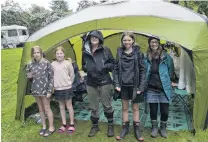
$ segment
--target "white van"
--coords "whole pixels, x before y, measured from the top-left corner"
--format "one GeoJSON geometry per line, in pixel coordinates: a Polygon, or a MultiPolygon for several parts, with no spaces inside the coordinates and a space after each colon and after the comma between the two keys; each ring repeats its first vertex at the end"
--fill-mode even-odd
{"type": "Polygon", "coordinates": [[[27,27],[15,25],[10,25],[12,26],[2,26],[1,29],[1,41],[3,41],[2,44],[3,47],[15,48],[16,46],[20,46],[24,45],[24,44],[29,36],[29,34],[27,28],[27,27]]]}

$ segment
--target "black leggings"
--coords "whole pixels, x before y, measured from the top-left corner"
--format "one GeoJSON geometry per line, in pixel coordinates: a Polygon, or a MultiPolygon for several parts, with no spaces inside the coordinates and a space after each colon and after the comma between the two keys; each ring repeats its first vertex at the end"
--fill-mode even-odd
{"type": "MultiPolygon", "coordinates": [[[[167,121],[168,119],[169,105],[168,103],[160,103],[160,107],[161,119],[160,117],[161,121],[167,121]]],[[[158,103],[151,103],[149,104],[150,108],[150,116],[151,120],[157,120],[158,105],[158,103]]]]}

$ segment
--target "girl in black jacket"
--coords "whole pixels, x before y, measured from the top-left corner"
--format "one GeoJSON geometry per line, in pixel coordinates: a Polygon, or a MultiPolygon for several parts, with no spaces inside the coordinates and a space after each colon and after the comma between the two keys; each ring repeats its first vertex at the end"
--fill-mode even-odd
{"type": "Polygon", "coordinates": [[[145,66],[143,60],[143,56],[139,51],[139,46],[135,45],[135,38],[133,33],[129,32],[124,32],[121,39],[121,43],[122,47],[117,49],[117,53],[116,60],[114,67],[114,83],[116,91],[120,93],[122,101],[123,123],[123,127],[120,136],[116,136],[117,140],[119,140],[125,137],[129,132],[129,123],[128,116],[129,104],[129,100],[132,100],[133,117],[134,131],[135,136],[137,140],[141,141],[145,140],[143,139],[139,130],[139,107],[138,103],[139,103],[144,100],[143,99],[143,95],[142,94],[144,90],[145,86],[145,77],[146,73],[145,66]]]}

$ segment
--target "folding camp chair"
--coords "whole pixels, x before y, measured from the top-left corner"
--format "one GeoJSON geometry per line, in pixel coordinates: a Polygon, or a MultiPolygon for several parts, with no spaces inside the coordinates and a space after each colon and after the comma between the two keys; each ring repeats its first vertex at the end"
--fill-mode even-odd
{"type": "Polygon", "coordinates": [[[174,88],[174,95],[172,100],[173,102],[176,101],[176,103],[172,104],[176,106],[177,104],[181,103],[182,104],[179,108],[179,109],[184,106],[185,111],[186,110],[189,115],[191,114],[189,113],[191,113],[189,108],[188,105],[188,101],[190,101],[190,96],[189,98],[190,94],[185,90],[181,90],[181,89],[174,88]]]}
{"type": "Polygon", "coordinates": [[[192,93],[192,97],[190,97],[191,93],[190,95],[186,90],[182,90],[177,88],[174,88],[174,95],[172,101],[173,101],[173,105],[179,105],[179,108],[178,109],[182,108],[180,107],[184,107],[184,108],[188,115],[186,115],[187,117],[187,119],[191,120],[187,122],[189,122],[188,127],[190,128],[188,129],[192,131],[194,130],[193,125],[193,120],[191,112],[189,108],[188,103],[191,99],[192,98],[194,97],[192,93]],[[181,106],[179,104],[180,102],[181,106]]]}

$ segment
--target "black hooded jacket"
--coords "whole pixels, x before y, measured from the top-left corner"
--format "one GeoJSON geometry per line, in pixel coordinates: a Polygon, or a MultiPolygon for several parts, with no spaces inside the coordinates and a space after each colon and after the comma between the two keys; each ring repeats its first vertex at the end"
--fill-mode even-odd
{"type": "MultiPolygon", "coordinates": [[[[138,90],[143,92],[145,90],[146,84],[146,69],[145,67],[143,58],[144,58],[143,54],[139,52],[139,45],[138,47],[137,45],[133,47],[133,51],[135,56],[134,60],[134,64],[136,65],[134,69],[134,74],[133,83],[134,89],[138,91],[138,90]]],[[[117,54],[114,69],[114,85],[115,87],[119,87],[123,86],[123,82],[122,79],[124,75],[122,74],[124,73],[122,67],[122,62],[121,58],[123,54],[124,50],[122,47],[117,49],[117,54]]],[[[129,81],[129,79],[127,78],[125,79],[129,81]]],[[[131,66],[133,65],[128,65],[131,66]]],[[[125,76],[126,78],[126,75],[125,76]]]]}
{"type": "Polygon", "coordinates": [[[85,43],[83,47],[82,58],[82,68],[84,72],[87,72],[87,85],[95,87],[100,86],[106,85],[108,84],[112,84],[112,81],[109,72],[112,72],[113,70],[114,62],[115,60],[109,48],[102,45],[104,40],[101,32],[99,31],[92,31],[88,36],[85,43]],[[95,50],[94,54],[92,53],[90,43],[90,36],[94,36],[98,38],[99,38],[100,42],[98,43],[100,43],[97,49],[95,50]]]}

